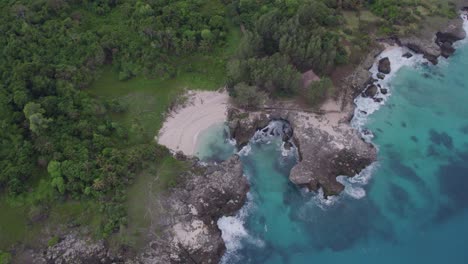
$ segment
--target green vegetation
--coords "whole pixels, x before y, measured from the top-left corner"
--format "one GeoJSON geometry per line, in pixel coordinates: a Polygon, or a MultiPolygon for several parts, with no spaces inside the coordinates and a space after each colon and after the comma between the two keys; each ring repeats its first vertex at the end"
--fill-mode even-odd
{"type": "Polygon", "coordinates": [[[262,92],[258,91],[258,89],[254,86],[248,86],[247,84],[243,83],[239,83],[233,87],[234,101],[237,105],[243,108],[249,109],[250,108],[256,108],[262,105],[265,101],[267,96],[262,92]]]}
{"type": "Polygon", "coordinates": [[[316,106],[323,102],[326,97],[329,96],[333,95],[334,89],[332,81],[329,78],[325,77],[320,80],[321,81],[312,82],[308,88],[307,91],[305,98],[309,105],[316,106]]]}
{"type": "Polygon", "coordinates": [[[0,250],[0,264],[8,264],[10,263],[12,258],[11,259],[11,254],[7,252],[4,252],[0,250]]]}
{"type": "Polygon", "coordinates": [[[48,245],[49,247],[53,247],[55,245],[59,242],[59,237],[57,236],[53,236],[52,238],[48,240],[48,245]]]}
{"type": "Polygon", "coordinates": [[[299,91],[300,79],[300,73],[312,69],[316,72],[323,74],[330,73],[335,66],[346,63],[348,54],[340,42],[340,27],[344,22],[343,17],[334,9],[326,5],[323,1],[312,0],[308,1],[265,1],[261,5],[248,1],[242,1],[238,2],[239,15],[242,23],[246,25],[247,31],[242,38],[239,49],[234,60],[230,63],[228,68],[229,84],[232,87],[241,82],[256,86],[272,95],[294,95],[299,91]],[[249,2],[248,8],[244,8],[245,2],[249,2]]]}

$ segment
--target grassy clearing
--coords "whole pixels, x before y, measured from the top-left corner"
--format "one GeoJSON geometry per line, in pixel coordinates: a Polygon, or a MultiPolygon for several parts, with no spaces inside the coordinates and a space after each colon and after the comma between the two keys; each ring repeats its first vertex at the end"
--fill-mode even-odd
{"type": "Polygon", "coordinates": [[[165,158],[159,164],[150,164],[148,169],[139,174],[134,183],[128,190],[128,196],[127,207],[129,224],[112,237],[110,241],[112,245],[117,246],[124,244],[131,246],[135,248],[139,248],[144,245],[146,236],[148,232],[158,232],[154,224],[155,220],[161,212],[158,209],[158,195],[176,184],[176,176],[187,170],[189,165],[184,162],[179,161],[170,156],[165,158]],[[149,230],[152,226],[155,230],[149,230]]]}
{"type": "MultiPolygon", "coordinates": [[[[92,201],[74,201],[48,200],[41,203],[31,203],[31,197],[8,198],[2,197],[0,200],[0,210],[2,213],[0,220],[0,250],[9,250],[12,245],[19,243],[27,246],[34,247],[43,242],[51,238],[55,232],[66,227],[86,225],[89,233],[94,235],[98,229],[102,219],[98,204],[92,201]]],[[[38,191],[34,191],[28,194],[33,197],[40,195],[38,191]]],[[[37,186],[39,190],[42,187],[37,186]]]]}

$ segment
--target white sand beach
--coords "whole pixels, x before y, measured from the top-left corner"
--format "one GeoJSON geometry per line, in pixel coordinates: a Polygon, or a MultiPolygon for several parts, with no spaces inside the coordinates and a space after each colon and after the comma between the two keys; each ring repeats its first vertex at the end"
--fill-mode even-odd
{"type": "Polygon", "coordinates": [[[165,146],[174,151],[181,151],[187,155],[194,155],[196,150],[197,142],[199,134],[214,124],[226,121],[229,96],[227,92],[223,90],[222,92],[212,91],[191,91],[187,92],[188,99],[186,103],[174,111],[169,114],[165,122],[156,139],[158,143],[165,146]]]}

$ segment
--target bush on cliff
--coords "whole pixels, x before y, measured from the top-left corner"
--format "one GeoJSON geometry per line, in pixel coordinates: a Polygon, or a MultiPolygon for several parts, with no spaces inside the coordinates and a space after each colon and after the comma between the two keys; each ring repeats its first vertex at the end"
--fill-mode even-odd
{"type": "Polygon", "coordinates": [[[320,81],[316,81],[311,83],[309,87],[305,90],[305,96],[304,96],[306,100],[309,105],[314,107],[317,106],[324,101],[327,97],[328,96],[332,96],[334,91],[334,89],[332,81],[327,77],[323,77],[320,81]]]}
{"type": "Polygon", "coordinates": [[[265,101],[267,96],[264,92],[258,91],[257,87],[248,85],[244,83],[240,83],[233,87],[233,100],[235,104],[242,108],[249,109],[254,109],[262,106],[265,101]]]}

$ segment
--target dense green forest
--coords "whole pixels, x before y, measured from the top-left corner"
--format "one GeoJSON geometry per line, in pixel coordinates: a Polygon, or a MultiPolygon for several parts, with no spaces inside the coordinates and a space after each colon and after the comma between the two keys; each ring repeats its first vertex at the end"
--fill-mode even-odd
{"type": "Polygon", "coordinates": [[[110,118],[112,114],[125,111],[125,107],[114,101],[96,99],[85,91],[95,78],[99,68],[111,63],[121,81],[140,74],[149,78],[169,78],[177,72],[177,59],[191,53],[206,53],[225,42],[226,24],[224,9],[214,9],[203,1],[74,1],[51,0],[47,1],[2,1],[1,6],[0,44],[3,48],[0,61],[1,76],[0,105],[0,116],[2,127],[0,134],[0,189],[11,197],[20,197],[32,192],[37,194],[26,202],[47,213],[46,202],[61,197],[68,199],[80,199],[85,198],[98,200],[106,217],[102,224],[100,233],[107,235],[126,222],[125,212],[122,203],[125,199],[125,188],[146,161],[155,162],[170,154],[166,149],[148,140],[132,141],[127,127],[110,118]],[[38,177],[42,179],[40,194],[35,183],[38,177]]]}
{"type": "Polygon", "coordinates": [[[245,107],[256,105],[267,97],[293,96],[304,92],[312,105],[320,102],[332,85],[329,79],[305,88],[300,86],[301,73],[311,69],[325,78],[338,66],[357,62],[372,41],[367,31],[363,31],[370,24],[374,34],[394,34],[403,27],[413,25],[421,16],[429,14],[451,16],[455,14],[451,5],[431,1],[363,0],[169,0],[27,0],[5,0],[0,3],[0,47],[0,124],[0,185],[1,199],[28,206],[27,215],[31,217],[47,214],[53,201],[95,201],[103,217],[99,223],[98,235],[107,236],[127,224],[126,191],[138,173],[145,169],[147,164],[163,163],[171,156],[168,150],[154,143],[151,137],[135,137],[131,126],[114,117],[127,111],[129,107],[116,100],[94,96],[86,90],[97,80],[103,68],[110,68],[121,82],[139,78],[159,80],[173,80],[180,77],[182,68],[187,72],[196,70],[185,62],[195,54],[215,61],[214,65],[227,77],[226,82],[237,103],[245,107]],[[237,50],[227,64],[225,59],[229,33],[241,30],[242,34],[237,50]],[[359,17],[359,24],[353,25],[354,17],[359,17]]]}

